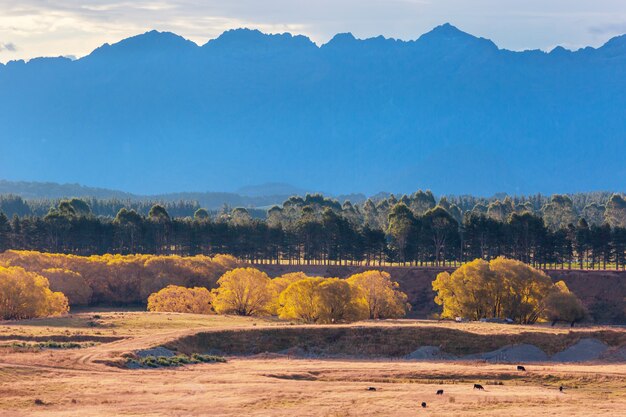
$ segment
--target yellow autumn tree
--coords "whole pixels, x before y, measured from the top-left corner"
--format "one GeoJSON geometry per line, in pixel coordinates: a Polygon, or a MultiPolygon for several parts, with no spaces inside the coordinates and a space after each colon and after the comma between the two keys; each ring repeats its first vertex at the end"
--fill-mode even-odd
{"type": "Polygon", "coordinates": [[[275,295],[271,287],[271,280],[267,274],[254,268],[236,268],[224,274],[217,282],[218,288],[212,290],[213,296],[213,304],[215,311],[221,314],[234,314],[246,316],[254,316],[270,314],[275,295]]]}
{"type": "Polygon", "coordinates": [[[61,268],[49,268],[41,271],[40,274],[48,279],[51,290],[63,293],[68,299],[69,305],[88,305],[90,301],[93,292],[81,274],[73,271],[61,268]]]}
{"type": "Polygon", "coordinates": [[[61,315],[69,311],[67,298],[61,292],[54,292],[50,290],[48,280],[44,277],[33,272],[29,272],[20,267],[0,267],[0,318],[8,320],[61,315]]]}
{"type": "Polygon", "coordinates": [[[285,290],[280,293],[279,300],[280,306],[278,313],[280,318],[289,320],[291,319],[308,323],[314,323],[318,321],[320,317],[320,311],[319,306],[321,302],[319,287],[325,278],[314,277],[316,278],[306,278],[295,282],[289,285],[285,290]]]}
{"type": "Polygon", "coordinates": [[[272,300],[270,305],[267,311],[272,315],[278,315],[278,312],[281,306],[280,303],[280,294],[291,284],[300,280],[310,278],[305,273],[301,272],[290,272],[282,275],[271,280],[270,289],[272,293],[272,300]]]}
{"type": "Polygon", "coordinates": [[[366,305],[357,288],[352,285],[346,280],[335,278],[306,278],[290,284],[280,295],[279,317],[283,319],[291,319],[309,323],[335,323],[356,321],[367,318],[369,313],[366,305]]]}
{"type": "Polygon", "coordinates": [[[435,302],[443,307],[442,318],[464,317],[476,320],[485,317],[495,317],[494,313],[499,307],[498,301],[500,296],[492,294],[498,291],[493,289],[497,287],[495,274],[489,268],[489,262],[477,259],[460,267],[451,274],[447,272],[439,273],[431,286],[436,293],[435,302]]]}
{"type": "Polygon", "coordinates": [[[172,312],[202,314],[214,314],[211,304],[212,295],[209,290],[203,287],[188,288],[174,285],[170,285],[157,292],[150,295],[148,299],[147,310],[157,312],[172,312]]]}
{"type": "Polygon", "coordinates": [[[571,293],[564,281],[558,281],[552,290],[545,300],[545,307],[544,318],[549,321],[554,325],[560,321],[570,323],[572,327],[576,323],[585,319],[587,315],[587,311],[582,303],[575,294],[571,293]]]}
{"type": "Polygon", "coordinates": [[[488,262],[481,259],[474,260],[460,267],[451,274],[444,272],[439,274],[432,284],[433,289],[437,292],[435,302],[443,307],[442,318],[464,317],[476,320],[483,318],[510,318],[517,322],[526,324],[533,323],[542,318],[545,308],[545,299],[550,293],[554,286],[550,278],[545,273],[519,261],[499,257],[488,262]]]}
{"type": "Polygon", "coordinates": [[[318,323],[336,323],[357,321],[367,319],[369,315],[368,307],[363,297],[360,297],[359,290],[344,279],[334,278],[325,278],[318,287],[320,304],[319,305],[318,323]]]}
{"type": "Polygon", "coordinates": [[[0,265],[21,267],[28,271],[50,277],[50,285],[53,290],[67,290],[70,304],[82,304],[89,292],[89,303],[104,303],[108,304],[135,303],[145,302],[150,295],[169,285],[177,285],[187,287],[214,287],[218,279],[227,271],[240,265],[237,259],[228,255],[218,255],[211,257],[200,255],[187,257],[177,256],[145,255],[127,255],[111,254],[87,256],[8,250],[0,254],[0,265]]]}
{"type": "Polygon", "coordinates": [[[370,320],[371,319],[400,318],[405,316],[407,311],[410,306],[407,302],[407,295],[399,290],[399,283],[392,281],[389,273],[382,271],[367,271],[359,274],[352,275],[347,281],[356,288],[360,296],[367,307],[370,320]]]}

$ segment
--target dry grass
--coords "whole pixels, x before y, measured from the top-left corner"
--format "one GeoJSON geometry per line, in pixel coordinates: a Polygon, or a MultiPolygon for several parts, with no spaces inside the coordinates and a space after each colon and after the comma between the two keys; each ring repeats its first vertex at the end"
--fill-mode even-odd
{"type": "Polygon", "coordinates": [[[489,385],[499,375],[508,373],[510,368],[497,365],[401,363],[345,361],[289,360],[239,360],[218,364],[196,365],[176,370],[102,371],[87,371],[2,368],[0,387],[4,395],[0,399],[0,409],[11,415],[18,413],[57,416],[80,414],[93,416],[134,415],[160,416],[165,415],[226,415],[289,416],[293,415],[338,416],[404,415],[478,416],[548,416],[557,415],[580,416],[614,416],[626,408],[626,366],[571,366],[557,365],[532,369],[533,376],[520,380],[505,380],[502,385],[489,385]],[[567,383],[565,393],[559,393],[557,386],[562,381],[545,382],[546,375],[556,375],[567,383]],[[450,372],[455,378],[428,382],[423,376],[440,375],[444,377],[450,372]],[[472,389],[473,382],[484,383],[485,391],[479,392],[472,389]],[[34,406],[34,399],[42,399],[46,406],[34,406]],[[435,391],[442,387],[446,393],[436,397],[435,391]],[[427,410],[421,410],[421,401],[428,402],[427,410]],[[366,391],[367,386],[375,386],[378,391],[366,391]]]}
{"type": "MultiPolygon", "coordinates": [[[[10,337],[18,333],[21,338],[65,335],[67,331],[84,336],[117,336],[123,339],[82,349],[29,352],[0,351],[0,416],[61,416],[76,415],[175,416],[226,415],[279,416],[372,416],[376,415],[491,416],[614,416],[626,408],[626,364],[562,365],[558,364],[526,365],[528,372],[519,374],[513,366],[478,363],[420,363],[385,359],[351,360],[289,359],[285,357],[267,358],[230,358],[227,363],[201,364],[172,369],[126,370],[102,364],[129,351],[158,345],[199,332],[285,327],[307,332],[311,327],[290,325],[270,320],[229,317],[111,311],[105,312],[87,311],[64,318],[0,324],[0,335],[10,337]],[[89,327],[84,324],[100,315],[101,327],[89,327]],[[473,391],[473,382],[485,385],[485,392],[473,391]],[[444,396],[435,396],[436,389],[444,389],[444,396]],[[557,390],[562,383],[567,388],[563,394],[557,390]],[[377,391],[366,391],[367,386],[375,386],[377,391]],[[422,400],[428,404],[426,410],[420,407],[422,400]]],[[[530,333],[549,338],[559,336],[568,337],[570,329],[535,326],[508,326],[492,324],[396,321],[380,323],[361,323],[343,328],[401,329],[408,327],[413,331],[461,332],[470,337],[493,335],[500,337],[517,337],[530,333]]],[[[615,328],[589,328],[573,332],[626,331],[615,328]]]]}
{"type": "Polygon", "coordinates": [[[247,317],[169,313],[146,312],[142,310],[132,311],[103,311],[96,308],[88,311],[73,313],[63,317],[37,319],[17,321],[0,321],[0,340],[6,340],[12,336],[19,338],[30,339],[45,338],[51,336],[75,336],[96,337],[111,336],[115,338],[150,334],[156,331],[183,329],[244,328],[259,325],[269,326],[283,323],[273,319],[268,319],[247,317]]]}

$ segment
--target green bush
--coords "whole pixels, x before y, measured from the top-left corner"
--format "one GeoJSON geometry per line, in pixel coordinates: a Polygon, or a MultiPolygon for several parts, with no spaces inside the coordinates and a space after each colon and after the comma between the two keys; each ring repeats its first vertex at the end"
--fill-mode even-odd
{"type": "Polygon", "coordinates": [[[169,367],[176,367],[190,364],[226,362],[226,359],[218,356],[198,354],[194,353],[191,357],[183,354],[170,357],[160,356],[157,357],[153,356],[148,356],[144,358],[134,359],[127,359],[127,366],[132,367],[150,368],[169,367]]]}
{"type": "Polygon", "coordinates": [[[20,349],[75,349],[89,347],[98,344],[94,342],[85,342],[81,343],[77,342],[66,342],[48,341],[43,342],[15,342],[8,344],[4,344],[0,345],[0,347],[6,347],[20,349]]]}

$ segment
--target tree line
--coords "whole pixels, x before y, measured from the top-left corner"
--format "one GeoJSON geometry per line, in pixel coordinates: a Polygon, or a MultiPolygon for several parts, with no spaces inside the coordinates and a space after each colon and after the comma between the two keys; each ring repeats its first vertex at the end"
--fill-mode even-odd
{"type": "Polygon", "coordinates": [[[151,294],[169,285],[213,288],[220,277],[228,271],[241,265],[235,258],[225,255],[210,257],[200,255],[190,257],[147,255],[105,255],[81,256],[45,253],[30,251],[14,251],[10,250],[0,254],[0,271],[25,271],[25,275],[40,277],[52,291],[63,293],[66,297],[70,306],[103,304],[114,305],[143,304],[151,294]]]}
{"type": "Polygon", "coordinates": [[[147,306],[149,311],[179,312],[205,314],[232,314],[246,316],[277,316],[282,319],[308,323],[338,323],[372,319],[402,318],[410,308],[406,294],[400,291],[398,283],[393,281],[387,272],[373,270],[354,275],[346,279],[318,277],[310,277],[301,272],[288,273],[272,279],[266,273],[254,268],[237,268],[225,273],[217,282],[217,287],[209,291],[205,288],[188,288],[172,285],[166,287],[150,295],[147,306]]]}
{"type": "Polygon", "coordinates": [[[174,216],[162,204],[154,204],[145,215],[131,208],[121,207],[114,217],[96,216],[89,201],[79,199],[61,200],[43,216],[7,216],[0,212],[0,251],[15,249],[82,255],[105,254],[205,255],[228,254],[253,263],[359,264],[378,265],[389,263],[448,266],[466,262],[475,258],[492,259],[502,255],[539,267],[622,269],[626,266],[626,201],[622,195],[613,194],[602,203],[588,199],[582,210],[570,196],[555,195],[536,208],[541,199],[517,200],[509,197],[486,204],[478,202],[470,210],[462,209],[474,200],[465,198],[454,201],[447,198],[436,200],[431,192],[419,192],[397,199],[393,195],[376,201],[370,199],[361,204],[343,203],[317,195],[290,198],[281,205],[270,208],[264,219],[256,218],[246,208],[225,209],[215,214],[198,207],[192,216],[174,216]]]}

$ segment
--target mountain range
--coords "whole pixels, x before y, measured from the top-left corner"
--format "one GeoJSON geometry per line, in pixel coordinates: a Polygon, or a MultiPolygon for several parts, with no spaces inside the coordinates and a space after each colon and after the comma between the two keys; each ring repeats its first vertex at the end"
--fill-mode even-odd
{"type": "MultiPolygon", "coordinates": [[[[234,207],[259,208],[264,209],[281,204],[292,196],[304,196],[313,192],[282,183],[270,183],[243,187],[235,192],[178,192],[148,195],[134,194],[118,190],[85,186],[78,184],[63,184],[46,182],[8,181],[0,179],[0,197],[18,196],[26,200],[56,200],[72,198],[93,198],[103,200],[118,200],[134,202],[151,202],[160,201],[177,203],[182,201],[197,202],[199,206],[211,210],[221,209],[225,206],[234,207]]],[[[344,195],[325,195],[328,197],[336,199],[340,202],[362,203],[367,199],[366,195],[355,193],[344,195]]],[[[386,197],[389,193],[380,193],[371,197],[375,199],[386,197]]],[[[0,213],[2,208],[0,203],[0,213]]]]}
{"type": "Polygon", "coordinates": [[[380,37],[361,40],[349,34],[339,34],[320,47],[306,37],[287,34],[271,35],[248,29],[231,30],[201,46],[171,33],[154,31],[102,46],[81,59],[43,58],[0,64],[0,179],[90,184],[147,196],[183,190],[239,190],[254,196],[250,183],[295,184],[301,190],[324,190],[332,194],[388,190],[408,192],[422,188],[441,193],[489,195],[498,192],[520,194],[585,191],[599,189],[624,190],[626,143],[626,35],[611,39],[601,47],[571,51],[558,47],[551,51],[510,51],[498,48],[492,41],[468,34],[446,23],[410,42],[380,37]]]}

